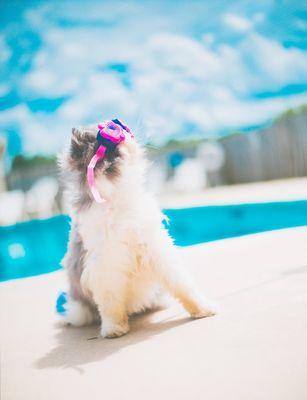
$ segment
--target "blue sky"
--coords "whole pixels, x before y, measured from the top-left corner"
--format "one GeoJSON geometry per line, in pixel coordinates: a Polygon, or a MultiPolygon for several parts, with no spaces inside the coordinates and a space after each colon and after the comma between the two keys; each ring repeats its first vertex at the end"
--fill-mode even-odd
{"type": "Polygon", "coordinates": [[[284,110],[307,102],[307,42],[307,11],[303,1],[172,1],[69,1],[65,0],[20,2],[12,0],[0,4],[0,58],[1,62],[0,93],[0,133],[11,137],[11,151],[33,154],[38,152],[51,153],[59,151],[69,138],[71,127],[113,117],[121,118],[137,131],[143,141],[162,142],[172,137],[206,136],[212,137],[264,124],[284,110]]]}

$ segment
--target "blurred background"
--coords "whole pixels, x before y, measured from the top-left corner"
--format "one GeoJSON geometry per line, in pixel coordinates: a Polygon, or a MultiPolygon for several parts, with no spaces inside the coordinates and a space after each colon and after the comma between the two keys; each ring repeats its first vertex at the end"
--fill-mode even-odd
{"type": "Polygon", "coordinates": [[[264,190],[273,194],[297,191],[303,193],[307,181],[294,179],[307,175],[307,15],[306,2],[298,0],[284,1],[203,1],[194,0],[102,1],[42,0],[32,1],[0,0],[0,55],[1,65],[0,90],[0,224],[6,227],[5,233],[14,232],[14,241],[4,245],[9,258],[19,262],[25,254],[25,247],[16,240],[16,230],[12,230],[16,223],[60,215],[66,210],[57,176],[56,155],[68,143],[72,127],[117,117],[126,122],[148,150],[148,156],[153,162],[147,183],[158,195],[162,205],[179,205],[181,196],[188,196],[191,205],[216,193],[216,201],[232,202],[232,193],[215,189],[241,184],[286,179],[295,183],[278,186],[247,186],[255,193],[264,190]]]}

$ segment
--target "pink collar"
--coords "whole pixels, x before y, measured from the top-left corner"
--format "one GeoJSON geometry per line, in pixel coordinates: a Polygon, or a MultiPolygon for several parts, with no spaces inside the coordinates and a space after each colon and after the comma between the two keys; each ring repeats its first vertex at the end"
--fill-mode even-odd
{"type": "Polygon", "coordinates": [[[119,120],[115,119],[110,121],[106,121],[102,124],[98,124],[98,130],[97,139],[99,146],[96,152],[92,158],[87,168],[87,180],[92,194],[94,199],[98,203],[104,203],[107,201],[101,197],[95,183],[95,177],[94,170],[96,165],[99,160],[103,159],[108,148],[116,146],[125,140],[125,132],[129,133],[133,137],[134,137],[130,129],[119,120]]]}

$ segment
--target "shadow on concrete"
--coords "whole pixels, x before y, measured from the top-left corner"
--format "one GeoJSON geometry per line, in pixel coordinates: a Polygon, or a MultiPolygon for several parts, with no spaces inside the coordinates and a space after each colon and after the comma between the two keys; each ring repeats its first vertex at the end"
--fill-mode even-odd
{"type": "Polygon", "coordinates": [[[35,362],[35,367],[39,369],[50,368],[73,368],[81,374],[85,373],[81,365],[83,365],[103,360],[114,353],[119,351],[124,348],[135,345],[163,332],[193,321],[190,317],[179,317],[183,314],[176,315],[179,319],[170,318],[157,322],[151,321],[153,312],[149,312],[144,314],[130,317],[130,332],[126,335],[116,339],[104,339],[99,336],[99,326],[97,325],[79,328],[58,324],[55,328],[57,331],[56,336],[57,346],[41,358],[35,362]]]}

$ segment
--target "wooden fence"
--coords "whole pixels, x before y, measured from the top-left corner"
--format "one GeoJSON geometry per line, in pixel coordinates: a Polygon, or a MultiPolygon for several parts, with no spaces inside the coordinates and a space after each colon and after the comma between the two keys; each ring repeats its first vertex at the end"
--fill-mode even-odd
{"type": "Polygon", "coordinates": [[[230,184],[261,181],[293,177],[298,177],[307,176],[307,110],[303,110],[297,113],[291,111],[277,120],[269,127],[249,133],[233,135],[220,139],[219,142],[223,148],[225,153],[225,162],[220,171],[209,174],[210,185],[230,184]]]}

